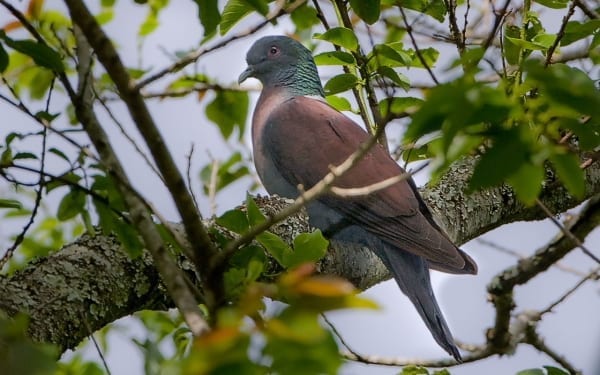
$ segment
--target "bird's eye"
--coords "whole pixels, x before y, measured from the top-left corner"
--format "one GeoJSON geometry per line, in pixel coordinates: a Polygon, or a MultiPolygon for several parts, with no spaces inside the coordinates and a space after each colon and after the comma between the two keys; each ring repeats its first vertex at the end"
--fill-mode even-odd
{"type": "Polygon", "coordinates": [[[269,52],[269,54],[273,56],[279,53],[279,48],[275,46],[271,46],[269,52]]]}

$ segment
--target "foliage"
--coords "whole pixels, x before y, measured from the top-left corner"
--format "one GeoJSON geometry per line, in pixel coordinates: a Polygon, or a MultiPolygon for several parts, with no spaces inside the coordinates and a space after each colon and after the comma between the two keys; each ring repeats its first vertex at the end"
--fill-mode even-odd
{"type": "MultiPolygon", "coordinates": [[[[471,192],[508,184],[525,205],[534,204],[544,185],[559,182],[578,200],[586,196],[582,155],[597,154],[600,143],[600,97],[593,72],[600,59],[600,19],[564,19],[560,33],[554,33],[542,15],[545,8],[557,9],[568,15],[569,2],[556,0],[526,1],[510,23],[497,13],[499,32],[466,41],[470,25],[454,26],[457,10],[452,1],[409,0],[374,0],[277,2],[264,0],[194,0],[197,21],[203,32],[197,39],[199,50],[173,51],[174,65],[155,78],[156,68],[141,64],[125,67],[132,81],[147,100],[195,97],[231,152],[204,165],[198,173],[203,195],[211,203],[230,186],[245,184],[252,192],[257,186],[245,138],[251,100],[248,92],[187,65],[233,40],[248,36],[239,25],[256,19],[263,25],[288,16],[295,28],[291,34],[316,50],[315,63],[336,72],[324,83],[327,101],[337,109],[361,114],[370,132],[396,121],[407,127],[403,135],[393,135],[392,147],[404,150],[400,156],[405,162],[430,160],[435,184],[454,162],[466,157],[478,158],[469,184],[471,192]],[[420,23],[450,30],[441,38],[456,50],[450,63],[441,60],[442,44],[416,44],[411,33],[420,23]],[[435,84],[419,89],[411,77],[415,71],[427,75],[435,84]],[[578,67],[565,60],[561,50],[576,47],[580,55],[578,67]],[[165,75],[169,81],[161,93],[146,91],[146,87],[165,75]],[[330,12],[322,10],[319,4],[327,2],[330,12]]],[[[0,30],[1,102],[20,110],[35,127],[33,131],[15,126],[0,144],[0,177],[12,188],[0,191],[2,221],[22,220],[24,229],[11,237],[3,273],[13,273],[34,258],[46,256],[83,232],[114,234],[131,257],[141,257],[145,242],[134,220],[139,213],[131,211],[116,172],[89,145],[89,128],[80,123],[80,96],[70,97],[65,83],[78,78],[78,63],[72,19],[39,0],[30,0],[23,22],[17,18],[0,30]]],[[[179,312],[140,311],[135,317],[147,328],[148,337],[134,340],[144,357],[146,373],[187,373],[192,374],[337,373],[343,361],[335,335],[323,324],[321,313],[344,308],[374,308],[373,303],[359,297],[348,281],[314,274],[314,264],[324,256],[329,244],[319,230],[295,235],[291,245],[267,229],[240,245],[217,274],[222,293],[219,307],[203,306],[212,330],[194,339],[179,312]],[[285,303],[276,313],[266,311],[267,298],[285,303]],[[164,345],[174,350],[165,355],[164,345]]],[[[26,319],[20,316],[0,322],[0,367],[9,373],[102,373],[104,369],[78,355],[55,364],[56,349],[49,345],[32,343],[26,336],[26,319]]],[[[244,207],[228,210],[214,218],[216,224],[230,232],[226,237],[216,230],[209,232],[221,251],[269,220],[248,193],[244,207]]],[[[123,133],[127,133],[114,115],[111,103],[124,98],[110,74],[95,65],[90,70],[97,107],[103,107],[123,133]]],[[[161,27],[161,15],[175,5],[167,0],[134,1],[146,16],[136,24],[139,48],[161,27]]],[[[102,0],[94,17],[104,27],[114,21],[117,1],[102,0]]],[[[175,254],[183,248],[164,221],[155,226],[175,254]]],[[[432,371],[420,366],[405,366],[400,374],[450,374],[448,370],[432,371]]],[[[519,374],[561,374],[565,371],[547,365],[542,369],[523,370],[519,374]]],[[[467,21],[471,7],[458,1],[467,21]]],[[[146,148],[133,142],[135,150],[144,158],[146,148]]],[[[143,208],[154,214],[151,202],[143,208]]],[[[168,176],[156,173],[163,183],[168,176]]]]}

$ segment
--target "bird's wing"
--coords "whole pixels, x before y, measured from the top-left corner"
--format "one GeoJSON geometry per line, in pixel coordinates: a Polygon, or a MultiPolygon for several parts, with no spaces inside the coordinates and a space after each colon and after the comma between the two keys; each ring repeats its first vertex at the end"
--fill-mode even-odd
{"type": "MultiPolygon", "coordinates": [[[[330,170],[330,166],[340,165],[370,136],[350,119],[320,100],[304,97],[296,97],[281,104],[268,118],[261,136],[267,154],[272,160],[281,175],[293,186],[302,185],[307,190],[324,177],[330,170]]],[[[474,273],[474,262],[454,245],[433,221],[429,212],[415,190],[414,182],[403,181],[365,196],[342,198],[332,194],[323,195],[319,200],[342,214],[351,222],[361,226],[391,245],[423,257],[430,262],[432,267],[446,272],[465,273],[474,273]]],[[[404,172],[381,145],[375,145],[362,160],[338,179],[333,185],[342,188],[357,188],[369,186],[404,172]]]]}

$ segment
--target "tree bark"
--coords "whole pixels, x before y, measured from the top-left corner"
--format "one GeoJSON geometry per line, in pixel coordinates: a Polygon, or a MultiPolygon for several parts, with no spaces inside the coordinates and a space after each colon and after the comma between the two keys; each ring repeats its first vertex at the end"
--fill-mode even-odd
{"type": "MultiPolygon", "coordinates": [[[[31,319],[29,333],[34,340],[55,343],[63,350],[72,348],[92,332],[117,319],[143,309],[165,309],[172,306],[172,302],[165,290],[147,252],[137,259],[130,259],[111,235],[83,236],[50,256],[34,261],[24,269],[9,276],[0,276],[0,309],[10,316],[20,313],[27,313],[31,319]]],[[[438,185],[422,188],[422,195],[441,224],[459,245],[503,224],[521,220],[539,220],[545,218],[544,213],[536,206],[526,207],[515,199],[514,192],[506,186],[468,194],[464,192],[475,163],[475,159],[465,159],[453,166],[438,185]]],[[[367,249],[346,243],[332,242],[328,254],[318,267],[320,272],[337,275],[347,278],[362,290],[390,278],[388,272],[376,256],[367,249]]],[[[540,199],[552,212],[559,213],[568,210],[600,192],[600,165],[595,162],[586,171],[586,196],[580,200],[569,195],[564,188],[551,178],[546,182],[540,199]]],[[[303,211],[272,227],[272,231],[290,243],[297,234],[310,230],[307,218],[303,211]]],[[[267,215],[278,211],[288,203],[285,199],[273,198],[257,198],[257,203],[267,215]]],[[[179,262],[184,268],[186,262],[179,262]]]]}

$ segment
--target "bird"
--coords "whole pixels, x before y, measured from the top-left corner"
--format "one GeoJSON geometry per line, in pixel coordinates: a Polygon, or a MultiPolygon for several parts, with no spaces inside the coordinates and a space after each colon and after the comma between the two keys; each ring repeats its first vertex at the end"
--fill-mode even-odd
{"type": "MultiPolygon", "coordinates": [[[[253,157],[257,173],[268,193],[294,199],[321,180],[330,170],[331,166],[340,165],[371,136],[354,121],[328,104],[315,62],[309,49],[291,37],[280,35],[260,37],[249,49],[246,56],[247,67],[238,78],[239,85],[250,77],[258,79],[263,86],[252,117],[252,135],[253,157]]],[[[458,362],[463,361],[432,290],[430,278],[430,269],[456,274],[477,274],[477,265],[472,258],[456,246],[439,226],[418,191],[415,183],[411,177],[368,195],[345,197],[329,192],[308,203],[306,207],[310,225],[321,230],[326,237],[357,244],[369,248],[382,260],[402,291],[414,305],[436,342],[458,362]]],[[[362,159],[334,182],[334,186],[341,188],[358,188],[368,186],[405,172],[381,145],[375,144],[362,159]]]]}

